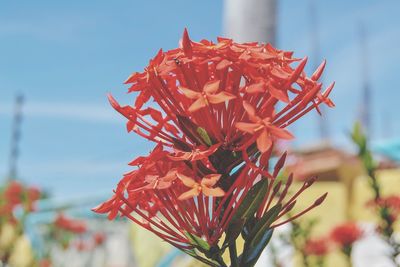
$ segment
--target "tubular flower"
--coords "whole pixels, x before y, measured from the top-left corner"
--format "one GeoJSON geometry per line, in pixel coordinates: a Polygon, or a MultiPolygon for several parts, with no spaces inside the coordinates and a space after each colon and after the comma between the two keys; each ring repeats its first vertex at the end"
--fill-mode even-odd
{"type": "MultiPolygon", "coordinates": [[[[256,229],[265,232],[265,228],[257,228],[257,222],[270,218],[266,224],[269,230],[296,218],[323,202],[326,194],[317,199],[310,207],[291,218],[284,217],[295,205],[297,196],[313,184],[314,178],[306,181],[299,191],[290,196],[288,192],[293,178],[292,174],[286,181],[278,181],[277,177],[284,163],[286,154],[282,155],[274,168],[270,170],[269,164],[275,140],[294,138],[286,127],[313,109],[317,109],[320,104],[334,106],[329,97],[333,84],[321,93],[322,84],[318,82],[325,65],[324,61],[310,78],[303,72],[307,59],[300,60],[292,57],[293,53],[275,49],[271,45],[254,43],[238,44],[229,39],[219,38],[217,44],[204,40],[197,42],[191,41],[185,29],[179,48],[165,52],[160,50],[143,72],[132,74],[126,81],[130,86],[128,91],[137,93],[134,106],[122,106],[110,95],[111,106],[128,119],[127,126],[128,133],[132,131],[156,143],[155,149],[146,157],[139,157],[129,164],[138,168],[124,175],[114,192],[114,196],[94,209],[97,213],[108,213],[110,220],[118,215],[127,217],[168,242],[211,266],[216,266],[217,255],[226,248],[218,245],[222,235],[226,233],[225,243],[231,242],[241,233],[236,230],[235,225],[249,233],[256,229]],[[201,250],[208,259],[194,252],[194,248],[201,250]],[[297,67],[291,66],[298,61],[297,67]]],[[[264,240],[255,235],[257,242],[264,240]]],[[[246,254],[241,260],[246,263],[246,254]]]]}

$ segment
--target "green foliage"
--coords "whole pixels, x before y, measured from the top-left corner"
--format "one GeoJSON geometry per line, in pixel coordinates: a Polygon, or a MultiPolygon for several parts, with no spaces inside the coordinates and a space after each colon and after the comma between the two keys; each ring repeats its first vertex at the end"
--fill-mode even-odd
{"type": "Polygon", "coordinates": [[[252,187],[246,195],[244,199],[234,215],[233,216],[226,233],[227,236],[225,240],[225,243],[233,242],[238,237],[247,221],[252,218],[254,218],[254,216],[261,204],[265,195],[266,195],[268,188],[268,179],[262,179],[252,187]]]}
{"type": "Polygon", "coordinates": [[[198,127],[197,130],[197,132],[205,143],[210,146],[212,145],[212,142],[207,132],[204,128],[200,127],[198,127]]]}
{"type": "Polygon", "coordinates": [[[282,209],[282,205],[278,204],[270,209],[269,211],[265,213],[263,217],[258,221],[257,222],[251,231],[246,241],[250,242],[248,243],[250,247],[254,246],[260,242],[263,237],[264,233],[268,231],[272,223],[277,217],[282,209]]]}
{"type": "Polygon", "coordinates": [[[248,243],[247,241],[245,244],[245,248],[240,261],[241,262],[241,266],[254,266],[259,258],[261,254],[264,249],[268,244],[271,239],[273,233],[273,229],[268,228],[268,230],[260,234],[262,235],[260,241],[252,245],[246,247],[248,243]]]}
{"type": "MultiPolygon", "coordinates": [[[[369,148],[368,143],[368,139],[363,131],[360,123],[355,123],[351,135],[353,142],[357,145],[358,149],[358,155],[362,163],[369,178],[369,183],[371,188],[374,193],[374,200],[377,201],[381,198],[381,188],[378,180],[376,176],[376,172],[378,164],[374,161],[372,153],[369,148]]],[[[400,255],[400,246],[393,237],[393,221],[391,216],[388,211],[387,207],[378,207],[377,212],[380,219],[379,225],[380,225],[382,236],[393,250],[391,258],[395,266],[399,266],[396,262],[397,255],[400,255]]],[[[343,252],[347,255],[351,255],[351,250],[343,252]]]]}
{"type": "Polygon", "coordinates": [[[241,266],[252,266],[256,263],[262,252],[271,239],[274,230],[270,227],[273,221],[276,219],[282,208],[283,207],[279,204],[270,209],[268,212],[266,212],[262,218],[256,222],[254,226],[249,233],[249,235],[247,236],[241,260],[241,266]]]}
{"type": "Polygon", "coordinates": [[[358,154],[363,163],[364,166],[367,171],[368,174],[370,175],[374,172],[377,165],[374,161],[373,158],[371,151],[369,150],[367,137],[363,131],[360,122],[359,124],[358,122],[354,124],[353,129],[351,133],[351,137],[354,143],[357,145],[358,149],[358,154]]]}
{"type": "Polygon", "coordinates": [[[185,232],[185,236],[189,239],[190,243],[201,251],[201,252],[206,253],[210,250],[210,245],[204,240],[200,237],[196,237],[198,236],[188,233],[190,232],[185,232]]]}

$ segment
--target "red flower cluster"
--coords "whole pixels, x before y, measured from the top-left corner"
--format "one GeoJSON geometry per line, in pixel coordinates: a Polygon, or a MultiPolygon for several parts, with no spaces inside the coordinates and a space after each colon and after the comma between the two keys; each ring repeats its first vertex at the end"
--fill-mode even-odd
{"type": "Polygon", "coordinates": [[[0,195],[0,216],[12,222],[17,221],[13,214],[14,209],[18,206],[23,206],[26,212],[31,212],[35,210],[34,205],[36,201],[40,199],[41,195],[40,190],[35,187],[28,187],[17,181],[11,181],[7,183],[0,195]]]}
{"type": "Polygon", "coordinates": [[[334,242],[341,247],[352,246],[352,244],[358,240],[363,237],[363,232],[356,223],[351,222],[347,222],[347,223],[342,224],[335,227],[331,232],[331,238],[333,242],[334,242]]]}
{"type": "Polygon", "coordinates": [[[85,222],[80,220],[69,218],[64,215],[65,214],[59,213],[61,214],[58,214],[54,222],[54,225],[59,229],[76,234],[82,234],[86,232],[87,231],[87,227],[85,222]]]}
{"type": "Polygon", "coordinates": [[[322,257],[328,254],[330,250],[329,244],[330,240],[326,238],[321,238],[317,239],[313,239],[307,240],[305,246],[304,250],[307,255],[311,256],[315,256],[322,257]]]}
{"type": "Polygon", "coordinates": [[[191,41],[185,29],[179,48],[165,52],[160,50],[143,73],[134,73],[125,82],[130,85],[129,92],[137,92],[134,106],[121,106],[110,96],[110,104],[128,120],[127,129],[158,144],[148,157],[139,157],[129,164],[138,168],[124,175],[111,199],[96,207],[94,211],[109,214],[110,220],[118,214],[129,218],[173,245],[182,249],[193,248],[188,235],[200,237],[212,246],[217,243],[249,191],[262,179],[269,179],[268,189],[255,217],[260,218],[278,203],[283,207],[274,220],[272,228],[298,217],[322,202],[326,195],[322,196],[304,211],[285,221],[281,219],[295,205],[297,196],[310,186],[315,179],[307,180],[298,192],[288,198],[287,193],[292,181],[292,175],[285,183],[275,180],[284,163],[286,155],[282,156],[274,168],[268,168],[274,141],[294,138],[285,128],[313,109],[319,111],[318,106],[323,103],[331,107],[334,105],[328,97],[334,85],[329,86],[325,92],[321,92],[322,84],[318,81],[325,66],[324,61],[310,78],[303,72],[308,58],[300,60],[292,57],[293,53],[275,49],[271,45],[255,43],[238,44],[229,39],[219,37],[217,43],[204,40],[197,42],[191,41]],[[298,61],[297,67],[291,66],[298,61]]]}
{"type": "Polygon", "coordinates": [[[384,208],[388,211],[390,216],[391,222],[393,222],[399,217],[400,213],[400,196],[395,195],[391,195],[386,197],[382,197],[376,200],[373,200],[367,203],[368,206],[370,206],[378,208],[384,208]]]}

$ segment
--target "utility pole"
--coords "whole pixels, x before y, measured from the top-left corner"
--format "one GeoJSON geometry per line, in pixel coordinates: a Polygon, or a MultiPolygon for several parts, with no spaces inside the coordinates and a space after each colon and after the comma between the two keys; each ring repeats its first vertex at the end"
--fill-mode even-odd
{"type": "Polygon", "coordinates": [[[365,27],[363,23],[360,23],[359,28],[359,38],[360,42],[361,60],[362,82],[362,92],[361,115],[361,123],[366,133],[369,138],[372,136],[371,117],[370,111],[371,107],[371,90],[369,76],[369,65],[368,58],[367,43],[367,39],[365,27]]]}
{"type": "MultiPolygon", "coordinates": [[[[315,0],[310,0],[309,3],[311,37],[312,59],[312,64],[314,71],[318,67],[321,62],[321,56],[319,38],[319,24],[317,14],[318,14],[315,0]]],[[[321,111],[323,116],[318,116],[318,124],[319,138],[322,140],[329,140],[329,128],[328,123],[327,112],[323,112],[327,109],[324,105],[320,105],[319,107],[321,111]]]]}
{"type": "Polygon", "coordinates": [[[224,0],[224,32],[225,36],[232,39],[237,42],[256,42],[270,43],[274,45],[276,44],[276,23],[277,5],[276,0],[224,0]]]}
{"type": "Polygon", "coordinates": [[[17,95],[15,100],[14,115],[12,127],[11,146],[9,160],[9,173],[7,178],[8,180],[12,180],[16,179],[18,174],[17,171],[17,163],[19,155],[19,144],[21,137],[22,110],[23,102],[24,104],[24,99],[23,95],[17,95]]]}

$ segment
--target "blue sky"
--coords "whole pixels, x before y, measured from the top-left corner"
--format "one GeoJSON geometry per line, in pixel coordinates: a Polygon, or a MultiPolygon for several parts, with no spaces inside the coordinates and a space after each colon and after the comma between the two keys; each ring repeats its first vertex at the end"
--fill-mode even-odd
{"type": "MultiPolygon", "coordinates": [[[[147,153],[153,145],[131,134],[126,133],[123,119],[110,108],[106,99],[106,93],[111,92],[123,102],[127,103],[133,99],[125,94],[126,88],[122,83],[131,72],[141,70],[159,48],[168,49],[176,47],[184,27],[188,27],[192,39],[213,39],[222,34],[222,2],[213,0],[199,1],[129,1],[125,0],[115,1],[0,1],[0,177],[4,177],[7,171],[12,105],[15,94],[23,91],[26,100],[19,166],[21,179],[44,186],[60,196],[77,196],[92,192],[110,192],[124,171],[130,170],[125,164],[138,155],[147,153]]],[[[399,121],[396,117],[398,99],[400,95],[396,79],[400,69],[399,65],[400,21],[397,12],[400,8],[400,1],[345,1],[318,0],[317,2],[321,55],[328,60],[325,82],[337,81],[333,96],[338,108],[328,111],[332,139],[338,144],[346,144],[346,133],[359,113],[361,81],[360,53],[357,32],[358,25],[363,22],[367,28],[371,83],[373,90],[374,139],[397,136],[400,131],[399,121]],[[390,130],[382,128],[386,115],[390,130]]],[[[311,54],[311,30],[309,18],[308,0],[302,1],[280,0],[278,10],[278,47],[295,51],[298,58],[311,54]]],[[[312,115],[292,128],[299,138],[296,144],[310,143],[317,138],[316,117],[312,115]]]]}

